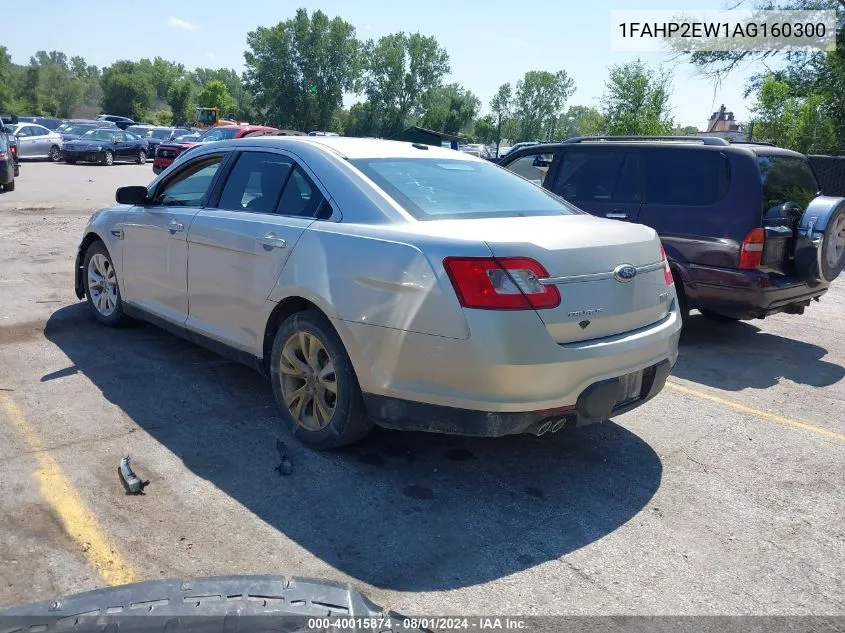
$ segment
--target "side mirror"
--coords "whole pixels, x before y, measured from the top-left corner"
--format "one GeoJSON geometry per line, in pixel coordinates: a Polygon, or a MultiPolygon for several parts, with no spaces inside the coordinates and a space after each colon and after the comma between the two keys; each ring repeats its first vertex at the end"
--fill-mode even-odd
{"type": "Polygon", "coordinates": [[[116,194],[116,200],[119,204],[134,205],[144,205],[147,201],[147,188],[143,186],[125,186],[117,189],[116,194]]]}

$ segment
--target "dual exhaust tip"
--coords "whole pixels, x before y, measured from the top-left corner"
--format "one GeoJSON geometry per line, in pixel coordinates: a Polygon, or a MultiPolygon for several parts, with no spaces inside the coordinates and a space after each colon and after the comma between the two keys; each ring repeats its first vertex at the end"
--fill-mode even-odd
{"type": "Polygon", "coordinates": [[[548,419],[538,426],[535,432],[537,436],[541,436],[549,432],[556,433],[570,422],[570,416],[560,416],[560,417],[548,419]]]}

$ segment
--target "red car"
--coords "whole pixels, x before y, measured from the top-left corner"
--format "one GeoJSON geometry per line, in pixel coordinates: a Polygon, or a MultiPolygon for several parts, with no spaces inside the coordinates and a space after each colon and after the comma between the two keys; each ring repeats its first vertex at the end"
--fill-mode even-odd
{"type": "Polygon", "coordinates": [[[209,129],[202,133],[195,141],[162,143],[157,148],[153,162],[153,170],[155,174],[159,174],[171,164],[181,153],[198,144],[222,140],[245,138],[243,137],[264,135],[278,131],[277,128],[256,125],[240,124],[236,125],[217,126],[209,129]]]}

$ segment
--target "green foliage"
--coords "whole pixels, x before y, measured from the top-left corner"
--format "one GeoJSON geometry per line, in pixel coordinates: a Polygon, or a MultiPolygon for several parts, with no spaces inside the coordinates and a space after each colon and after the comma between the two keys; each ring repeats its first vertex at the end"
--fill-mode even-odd
{"type": "Polygon", "coordinates": [[[556,138],[561,139],[570,138],[576,136],[590,136],[604,134],[604,119],[601,113],[597,109],[587,106],[575,105],[569,107],[567,111],[560,117],[556,133],[556,138]]]}
{"type": "Polygon", "coordinates": [[[111,66],[103,70],[102,84],[103,96],[102,105],[105,113],[129,117],[137,120],[142,120],[151,108],[155,98],[155,90],[149,74],[141,71],[139,62],[125,61],[118,61],[111,66]]]}
{"type": "Polygon", "coordinates": [[[513,116],[513,95],[512,88],[510,83],[505,83],[499,87],[496,93],[490,103],[491,110],[496,123],[496,135],[495,139],[498,143],[503,138],[513,139],[516,135],[519,127],[513,116]]]}
{"type": "Polygon", "coordinates": [[[19,105],[13,85],[16,79],[16,69],[11,62],[11,58],[8,53],[6,47],[0,45],[0,113],[8,113],[17,111],[19,105]]]}
{"type": "Polygon", "coordinates": [[[480,107],[480,101],[473,93],[456,82],[443,87],[433,89],[424,99],[425,112],[420,123],[422,127],[449,134],[456,135],[474,119],[480,107]]]}
{"type": "Polygon", "coordinates": [[[472,134],[476,142],[487,144],[496,143],[498,139],[497,137],[498,129],[497,124],[492,115],[488,115],[478,119],[474,123],[472,134]]]}
{"type": "Polygon", "coordinates": [[[381,37],[376,44],[370,39],[364,46],[364,57],[366,64],[363,80],[364,91],[374,111],[374,120],[380,121],[382,135],[389,136],[399,132],[406,126],[410,115],[419,115],[423,113],[425,100],[433,90],[440,86],[443,76],[450,71],[449,57],[446,51],[438,46],[437,39],[416,33],[410,34],[401,32],[381,37]]]}
{"type": "Polygon", "coordinates": [[[699,129],[695,126],[684,126],[676,125],[670,134],[681,136],[694,136],[699,133],[699,129]]]}
{"type": "Polygon", "coordinates": [[[374,107],[368,100],[351,106],[345,118],[343,133],[345,136],[366,137],[376,137],[380,136],[381,130],[381,124],[378,118],[374,107]]]}
{"type": "Polygon", "coordinates": [[[665,135],[670,133],[673,128],[673,121],[670,115],[671,81],[671,74],[649,68],[639,59],[628,63],[611,67],[605,86],[606,90],[602,100],[605,133],[616,135],[665,135]]]}
{"type": "Polygon", "coordinates": [[[755,139],[770,141],[779,146],[806,153],[822,153],[834,150],[836,146],[836,127],[833,119],[827,115],[827,105],[822,95],[812,93],[802,97],[790,95],[790,84],[770,76],[762,82],[753,111],[755,115],[754,134],[755,139]]]}
{"type": "Polygon", "coordinates": [[[305,131],[329,127],[334,113],[342,104],[343,92],[355,89],[360,75],[360,45],[352,25],[338,17],[330,19],[319,9],[309,17],[307,10],[298,9],[294,18],[270,27],[259,27],[247,35],[248,50],[244,53],[246,64],[244,78],[247,88],[253,92],[256,106],[264,112],[267,120],[276,125],[305,131]],[[312,85],[316,85],[316,93],[309,90],[312,85]]]}
{"type": "Polygon", "coordinates": [[[234,100],[223,82],[216,80],[211,80],[203,89],[199,94],[197,98],[197,105],[201,107],[210,108],[218,108],[221,117],[229,117],[233,116],[234,108],[234,100]]]}
{"type": "Polygon", "coordinates": [[[152,114],[150,118],[150,122],[156,125],[165,126],[171,126],[173,122],[173,116],[171,111],[167,110],[159,110],[152,114]]]}
{"type": "Polygon", "coordinates": [[[234,101],[234,110],[232,114],[237,120],[250,120],[254,118],[254,104],[252,94],[245,86],[240,76],[234,70],[223,68],[218,69],[198,68],[191,75],[192,80],[201,88],[205,87],[210,81],[215,80],[221,81],[226,87],[234,101]]]}
{"type": "Polygon", "coordinates": [[[514,114],[518,122],[517,141],[544,140],[549,138],[566,101],[575,89],[574,82],[564,70],[554,73],[543,71],[527,71],[523,79],[517,82],[514,104],[514,114]]]}
{"type": "Polygon", "coordinates": [[[194,82],[188,78],[183,78],[173,83],[170,87],[167,94],[167,102],[170,106],[172,115],[172,119],[176,124],[187,125],[195,122],[196,117],[195,114],[194,93],[195,87],[194,82]]]}

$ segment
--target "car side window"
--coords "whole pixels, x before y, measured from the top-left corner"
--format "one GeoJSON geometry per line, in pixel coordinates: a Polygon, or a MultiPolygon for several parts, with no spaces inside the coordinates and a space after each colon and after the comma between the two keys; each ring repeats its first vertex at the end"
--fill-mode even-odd
{"type": "Polygon", "coordinates": [[[27,127],[30,136],[45,136],[48,132],[47,130],[38,126],[29,126],[27,127]]]}
{"type": "Polygon", "coordinates": [[[720,152],[697,149],[681,149],[672,148],[664,150],[648,150],[646,163],[647,171],[646,184],[647,203],[654,204],[692,206],[703,206],[715,203],[727,193],[730,175],[727,156],[720,152]]]}
{"type": "Polygon", "coordinates": [[[554,157],[553,153],[543,153],[541,154],[529,154],[521,157],[508,164],[505,168],[543,187],[554,157]]]}
{"type": "Polygon", "coordinates": [[[17,132],[16,136],[21,137],[27,137],[31,136],[30,127],[28,126],[24,126],[17,132]]]}
{"type": "Polygon", "coordinates": [[[243,152],[238,158],[223,188],[218,206],[220,209],[266,213],[274,213],[285,183],[293,166],[293,160],[283,155],[265,152],[243,152]]]}
{"type": "Polygon", "coordinates": [[[294,166],[285,186],[276,211],[280,215],[300,217],[316,218],[320,211],[323,200],[321,193],[305,174],[299,166],[294,166]]]}
{"type": "Polygon", "coordinates": [[[175,174],[157,190],[152,204],[158,206],[201,206],[223,159],[223,155],[214,155],[191,163],[185,166],[175,174]]]}
{"type": "MultiPolygon", "coordinates": [[[[555,193],[572,202],[600,202],[621,201],[615,195],[626,154],[622,151],[568,151],[564,153],[559,173],[554,188],[555,193]]],[[[625,185],[630,189],[630,182],[625,185]]]]}

